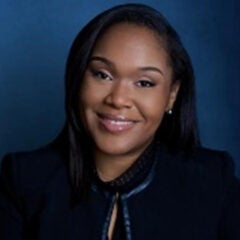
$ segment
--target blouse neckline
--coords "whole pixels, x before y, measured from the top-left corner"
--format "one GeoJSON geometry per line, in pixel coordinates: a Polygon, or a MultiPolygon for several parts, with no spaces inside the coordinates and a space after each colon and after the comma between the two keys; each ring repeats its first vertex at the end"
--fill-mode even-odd
{"type": "Polygon", "coordinates": [[[105,182],[100,179],[97,173],[97,171],[95,167],[94,172],[95,179],[97,183],[98,184],[106,190],[116,193],[116,192],[123,193],[121,192],[126,192],[132,189],[142,182],[145,179],[149,172],[152,166],[154,159],[154,154],[156,145],[154,140],[144,151],[134,163],[122,174],[116,178],[110,181],[105,182]]]}

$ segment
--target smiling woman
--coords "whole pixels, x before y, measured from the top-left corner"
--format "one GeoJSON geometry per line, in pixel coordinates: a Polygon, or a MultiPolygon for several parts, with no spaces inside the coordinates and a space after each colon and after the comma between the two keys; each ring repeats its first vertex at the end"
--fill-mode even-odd
{"type": "Polygon", "coordinates": [[[98,169],[105,168],[105,165],[113,165],[106,174],[110,175],[117,161],[121,162],[122,167],[118,172],[114,172],[113,179],[117,177],[133,164],[147,146],[151,143],[165,113],[168,109],[172,109],[179,87],[179,81],[172,85],[172,71],[171,67],[168,63],[168,57],[166,51],[163,47],[160,40],[153,31],[145,27],[129,23],[120,23],[110,28],[104,33],[95,46],[83,79],[80,95],[79,104],[81,119],[85,128],[90,134],[94,140],[95,146],[95,153],[94,157],[98,169]]]}
{"type": "Polygon", "coordinates": [[[55,141],[41,149],[29,152],[10,154],[4,158],[0,182],[0,240],[51,239],[105,239],[138,240],[153,239],[235,240],[240,239],[240,185],[234,174],[232,161],[227,153],[201,148],[198,136],[195,102],[194,77],[191,62],[176,32],[159,12],[147,6],[138,4],[128,4],[115,7],[100,14],[84,27],[75,40],[69,55],[66,71],[66,106],[67,118],[65,127],[55,141]]]}

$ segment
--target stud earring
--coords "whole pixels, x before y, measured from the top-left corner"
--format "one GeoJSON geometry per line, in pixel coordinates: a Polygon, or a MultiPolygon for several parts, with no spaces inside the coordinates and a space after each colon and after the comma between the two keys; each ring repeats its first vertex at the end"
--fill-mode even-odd
{"type": "Polygon", "coordinates": [[[172,109],[168,109],[170,110],[167,110],[167,114],[170,115],[172,115],[173,112],[172,109]]]}

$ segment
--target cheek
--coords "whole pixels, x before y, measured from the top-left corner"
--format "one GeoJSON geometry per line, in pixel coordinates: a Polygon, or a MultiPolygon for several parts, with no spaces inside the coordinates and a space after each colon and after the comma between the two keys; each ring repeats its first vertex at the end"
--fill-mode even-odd
{"type": "Polygon", "coordinates": [[[84,126],[86,127],[87,119],[87,111],[93,103],[92,103],[94,95],[93,94],[91,90],[91,88],[89,88],[89,84],[86,83],[86,80],[83,80],[83,84],[79,93],[79,99],[78,97],[79,105],[79,111],[81,120],[84,126]]]}
{"type": "Polygon", "coordinates": [[[87,82],[85,82],[82,87],[80,91],[79,100],[80,109],[82,108],[84,110],[95,103],[97,98],[97,92],[95,87],[95,89],[87,82]]]}
{"type": "Polygon", "coordinates": [[[169,95],[165,92],[158,91],[158,92],[152,94],[148,96],[149,95],[145,95],[145,96],[141,98],[141,107],[139,107],[143,112],[146,118],[155,122],[159,122],[162,118],[165,113],[168,103],[169,95]]]}
{"type": "Polygon", "coordinates": [[[80,96],[79,99],[80,103],[82,103],[84,107],[94,106],[97,105],[102,102],[107,93],[108,89],[106,87],[102,87],[101,85],[97,83],[92,79],[88,77],[83,81],[83,85],[80,92],[80,96]]]}
{"type": "Polygon", "coordinates": [[[92,81],[88,79],[85,79],[79,95],[79,106],[80,118],[82,122],[84,127],[89,130],[94,124],[95,122],[95,114],[96,110],[98,110],[103,98],[104,93],[103,92],[96,84],[92,83],[92,81]]]}
{"type": "Polygon", "coordinates": [[[161,123],[163,116],[165,112],[163,109],[163,111],[158,110],[158,112],[156,109],[152,108],[148,108],[148,113],[147,111],[148,117],[148,121],[149,127],[154,129],[158,128],[161,123]]]}

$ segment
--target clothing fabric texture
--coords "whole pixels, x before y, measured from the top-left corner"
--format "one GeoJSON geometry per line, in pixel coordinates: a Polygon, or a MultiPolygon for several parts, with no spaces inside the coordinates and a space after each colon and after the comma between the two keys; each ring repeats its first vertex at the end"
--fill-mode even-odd
{"type": "Polygon", "coordinates": [[[120,193],[118,198],[120,211],[117,222],[118,228],[116,236],[123,240],[157,240],[161,239],[166,240],[182,239],[187,240],[240,240],[240,183],[234,175],[233,161],[227,153],[200,148],[189,154],[179,151],[172,152],[158,143],[150,148],[151,154],[145,153],[144,157],[140,159],[144,167],[135,166],[134,177],[122,185],[117,181],[111,184],[102,183],[98,178],[94,178],[88,201],[75,206],[71,205],[71,187],[69,179],[67,154],[59,147],[52,145],[30,152],[10,154],[3,159],[2,170],[0,180],[0,240],[48,240],[52,239],[65,240],[95,240],[106,239],[106,235],[113,205],[116,199],[116,192],[120,193]],[[149,157],[151,164],[144,165],[149,157]]]}

